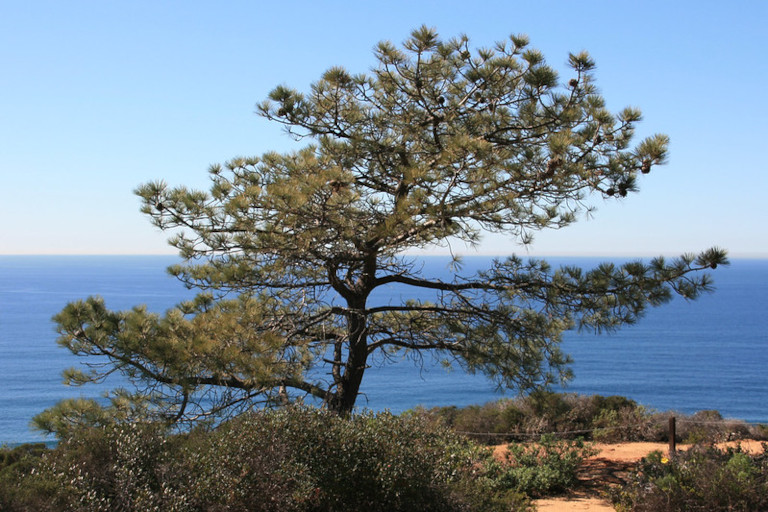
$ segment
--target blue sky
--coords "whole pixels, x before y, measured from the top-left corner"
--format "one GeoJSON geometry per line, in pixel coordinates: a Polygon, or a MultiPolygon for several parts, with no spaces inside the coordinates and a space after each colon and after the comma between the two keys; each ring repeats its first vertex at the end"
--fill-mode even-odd
{"type": "Polygon", "coordinates": [[[487,238],[479,252],[498,254],[643,256],[698,251],[718,244],[735,256],[768,256],[765,197],[768,186],[768,159],[765,155],[768,89],[768,2],[676,1],[631,2],[601,1],[352,2],[328,1],[285,2],[27,1],[5,0],[0,5],[0,254],[173,254],[173,249],[141,213],[132,189],[146,181],[163,179],[172,184],[207,188],[207,166],[237,156],[295,149],[297,145],[276,126],[254,115],[254,107],[275,85],[286,84],[304,91],[327,68],[339,64],[354,72],[364,72],[373,65],[372,47],[381,39],[400,43],[421,23],[434,27],[446,38],[465,32],[477,46],[488,45],[513,33],[526,33],[554,67],[563,70],[569,51],[588,50],[597,62],[597,84],[614,112],[628,105],[640,107],[645,115],[637,136],[661,132],[671,136],[670,162],[641,179],[641,192],[616,203],[594,198],[597,214],[563,230],[539,234],[533,246],[523,249],[512,240],[487,238]]]}

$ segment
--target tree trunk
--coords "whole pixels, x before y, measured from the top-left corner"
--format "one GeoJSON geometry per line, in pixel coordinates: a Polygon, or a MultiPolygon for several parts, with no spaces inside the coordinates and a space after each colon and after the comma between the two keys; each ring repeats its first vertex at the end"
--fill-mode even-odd
{"type": "Polygon", "coordinates": [[[367,324],[363,306],[357,309],[361,313],[350,316],[348,322],[349,342],[347,358],[342,376],[334,394],[327,402],[327,408],[343,416],[349,415],[354,408],[366,367],[368,353],[367,348],[367,324]]]}

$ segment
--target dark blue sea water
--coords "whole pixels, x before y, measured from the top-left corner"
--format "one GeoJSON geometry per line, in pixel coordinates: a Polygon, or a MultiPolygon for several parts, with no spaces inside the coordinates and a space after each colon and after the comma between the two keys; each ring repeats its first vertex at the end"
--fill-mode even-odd
{"type": "MultiPolygon", "coordinates": [[[[680,299],[653,311],[637,324],[610,335],[597,336],[589,333],[568,333],[563,348],[573,356],[575,377],[567,390],[587,394],[624,395],[652,408],[690,413],[704,409],[717,409],[725,416],[755,422],[768,422],[768,260],[741,260],[714,272],[718,291],[691,303],[680,299]]],[[[165,273],[165,267],[176,260],[172,257],[145,256],[31,257],[1,256],[0,261],[0,443],[34,442],[44,438],[28,428],[31,417],[65,397],[98,396],[99,390],[87,387],[69,388],[61,385],[61,370],[79,363],[77,358],[55,344],[56,335],[51,318],[71,300],[100,294],[111,309],[126,309],[138,304],[147,304],[150,310],[162,312],[190,294],[183,286],[165,273]]],[[[428,406],[482,403],[503,397],[485,378],[456,371],[448,373],[438,366],[420,369],[409,362],[368,370],[358,405],[376,410],[389,409],[397,413],[420,404],[428,406]]],[[[424,258],[425,267],[438,272],[445,268],[446,258],[424,258]]],[[[579,264],[590,267],[602,259],[556,259],[551,262],[579,264]]],[[[484,266],[488,258],[467,258],[466,270],[484,266]]]]}

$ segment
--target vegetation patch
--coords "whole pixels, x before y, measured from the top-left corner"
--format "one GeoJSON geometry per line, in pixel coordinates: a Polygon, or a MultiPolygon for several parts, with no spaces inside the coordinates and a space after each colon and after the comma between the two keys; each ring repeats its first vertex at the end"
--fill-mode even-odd
{"type": "Polygon", "coordinates": [[[768,510],[768,445],[763,443],[763,453],[754,455],[745,452],[739,447],[723,450],[700,445],[669,459],[656,451],[641,462],[624,488],[614,491],[612,497],[617,510],[624,512],[639,512],[706,511],[710,512],[727,511],[747,511],[768,510]]]}
{"type": "MultiPolygon", "coordinates": [[[[114,423],[93,427],[72,426],[62,431],[60,444],[52,450],[41,444],[0,449],[0,509],[4,511],[213,511],[326,511],[345,510],[396,511],[418,510],[463,511],[529,510],[531,498],[560,495],[579,485],[577,473],[584,460],[595,453],[582,437],[600,441],[665,441],[668,413],[655,413],[624,397],[583,396],[543,392],[527,397],[462,408],[451,407],[413,410],[401,415],[367,413],[343,417],[328,411],[294,406],[243,414],[214,428],[200,426],[183,434],[171,433],[160,423],[114,423]],[[482,443],[496,443],[514,437],[520,438],[494,454],[482,443]]],[[[612,494],[619,510],[765,510],[767,454],[751,455],[737,448],[722,452],[706,446],[735,437],[765,439],[765,426],[723,419],[715,410],[679,416],[678,439],[700,441],[698,446],[670,461],[656,453],[641,463],[626,485],[612,494]],[[708,508],[716,494],[723,508],[708,508]]]]}
{"type": "Polygon", "coordinates": [[[649,409],[628,398],[618,396],[582,395],[542,391],[527,396],[460,408],[453,406],[411,410],[409,414],[420,415],[483,443],[494,444],[511,441],[534,440],[545,434],[556,434],[559,438],[568,439],[582,438],[599,442],[667,442],[669,438],[668,422],[671,415],[677,418],[676,441],[685,443],[718,442],[745,439],[768,440],[768,430],[765,425],[753,425],[737,420],[725,419],[716,411],[703,411],[689,415],[669,411],[660,412],[649,409]]]}
{"type": "Polygon", "coordinates": [[[125,424],[76,429],[53,450],[18,452],[18,460],[3,467],[0,485],[0,510],[7,511],[200,511],[221,510],[244,511],[331,511],[346,510],[391,511],[422,510],[427,511],[528,510],[529,499],[510,484],[489,451],[444,427],[436,426],[414,416],[397,417],[390,414],[362,414],[347,418],[315,409],[287,408],[279,410],[245,414],[215,429],[170,435],[158,424],[125,424]]]}
{"type": "Polygon", "coordinates": [[[538,497],[563,493],[577,484],[577,470],[587,457],[598,453],[581,440],[558,440],[552,436],[543,436],[538,442],[525,444],[509,444],[504,455],[504,459],[498,474],[499,481],[504,485],[528,496],[538,497]]]}

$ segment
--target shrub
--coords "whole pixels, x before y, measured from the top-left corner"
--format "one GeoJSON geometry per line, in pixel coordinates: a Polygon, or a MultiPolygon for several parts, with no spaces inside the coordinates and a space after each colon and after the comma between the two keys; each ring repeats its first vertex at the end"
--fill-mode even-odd
{"type": "Polygon", "coordinates": [[[241,422],[230,422],[211,432],[202,430],[188,434],[180,444],[169,478],[185,491],[184,495],[186,508],[193,511],[225,510],[235,512],[302,511],[310,495],[309,483],[304,481],[301,467],[292,460],[291,449],[282,438],[281,432],[272,428],[267,421],[245,425],[241,422]]]}
{"type": "Polygon", "coordinates": [[[59,446],[15,472],[0,485],[0,510],[7,511],[180,511],[259,511],[276,510],[316,512],[346,510],[385,511],[492,511],[527,510],[527,498],[499,483],[490,452],[443,427],[438,427],[417,417],[364,414],[345,419],[314,409],[291,408],[275,411],[246,414],[211,431],[198,431],[172,436],[156,425],[115,425],[74,431],[59,446]]]}
{"type": "Polygon", "coordinates": [[[454,406],[429,409],[417,408],[407,414],[425,417],[428,421],[449,427],[479,442],[491,444],[537,437],[543,434],[557,432],[560,437],[573,439],[580,437],[602,442],[646,441],[655,442],[668,442],[668,420],[673,415],[678,418],[677,441],[688,443],[712,443],[731,440],[746,439],[768,440],[768,425],[751,426],[741,421],[724,419],[717,411],[701,411],[693,415],[668,412],[661,413],[650,410],[625,397],[617,396],[583,395],[540,392],[528,396],[460,408],[454,406]]]}
{"type": "MultiPolygon", "coordinates": [[[[38,506],[32,506],[27,510],[46,510],[42,502],[37,497],[48,492],[42,488],[33,488],[23,485],[24,479],[39,462],[41,457],[48,450],[44,444],[25,444],[12,448],[0,447],[0,510],[13,512],[16,503],[23,502],[38,506]]],[[[49,490],[53,492],[54,488],[49,490]]]]}
{"type": "Polygon", "coordinates": [[[49,449],[42,443],[31,443],[29,444],[22,444],[12,448],[4,446],[0,446],[0,471],[8,470],[13,471],[12,467],[26,460],[33,460],[39,457],[49,449]]]}
{"type": "Polygon", "coordinates": [[[652,414],[632,400],[618,396],[582,395],[547,392],[540,392],[525,397],[497,401],[480,406],[475,405],[460,409],[455,407],[434,408],[430,410],[416,409],[409,414],[421,415],[472,437],[476,441],[491,444],[512,440],[528,439],[552,432],[566,433],[561,436],[573,439],[580,437],[590,438],[593,429],[614,430],[619,431],[603,435],[604,440],[629,440],[628,436],[649,430],[653,420],[652,414]],[[623,425],[623,421],[628,421],[630,425],[623,425]]]}
{"type": "Polygon", "coordinates": [[[724,419],[717,410],[701,410],[690,416],[681,418],[677,432],[677,438],[683,442],[689,444],[714,443],[749,438],[752,433],[748,425],[741,421],[724,419]]]}
{"type": "MultiPolygon", "coordinates": [[[[415,416],[399,418],[389,414],[363,414],[347,419],[313,409],[288,409],[266,414],[256,414],[237,419],[236,430],[242,432],[263,428],[263,421],[270,430],[280,432],[280,439],[289,446],[293,464],[302,471],[300,478],[313,493],[307,498],[313,510],[364,510],[369,511],[426,510],[453,510],[474,509],[471,496],[466,496],[466,480],[474,480],[474,485],[481,485],[479,468],[486,457],[479,448],[460,436],[443,427],[436,427],[415,416]]],[[[513,502],[518,499],[511,494],[505,498],[513,502]]]]}
{"type": "Polygon", "coordinates": [[[602,409],[593,420],[592,424],[594,429],[593,439],[602,442],[651,441],[656,442],[666,441],[668,436],[668,423],[664,420],[662,415],[652,413],[640,405],[632,407],[624,407],[617,409],[602,409]]]}
{"type": "Polygon", "coordinates": [[[123,510],[172,511],[183,509],[177,506],[178,499],[166,483],[163,472],[168,463],[168,452],[162,428],[152,425],[127,424],[115,426],[74,430],[53,450],[48,451],[15,476],[18,491],[14,493],[0,492],[3,511],[74,511],[81,512],[123,510]]]}
{"type": "Polygon", "coordinates": [[[768,441],[768,425],[764,424],[757,424],[750,427],[749,437],[753,439],[758,440],[768,441]]]}
{"type": "Polygon", "coordinates": [[[577,471],[582,462],[588,457],[598,453],[580,439],[574,440],[557,440],[551,436],[542,436],[538,443],[518,444],[508,444],[503,465],[499,468],[498,479],[505,486],[532,497],[536,497],[561,493],[572,487],[577,481],[577,471]]]}
{"type": "Polygon", "coordinates": [[[612,497],[617,509],[624,512],[668,512],[684,510],[691,511],[747,511],[768,510],[768,445],[763,444],[763,454],[749,455],[739,447],[722,451],[711,447],[697,446],[669,460],[658,452],[653,453],[641,462],[625,487],[614,492],[612,497]]]}
{"type": "Polygon", "coordinates": [[[525,413],[518,409],[516,401],[508,400],[502,400],[481,405],[473,405],[462,408],[458,408],[454,406],[435,408],[428,411],[418,409],[405,414],[420,416],[440,425],[449,427],[456,432],[469,436],[475,441],[486,444],[493,444],[515,438],[515,435],[525,431],[524,425],[525,413]]]}

